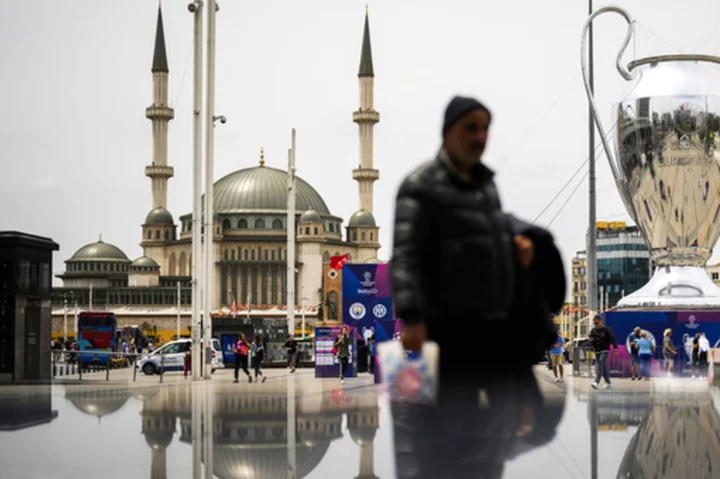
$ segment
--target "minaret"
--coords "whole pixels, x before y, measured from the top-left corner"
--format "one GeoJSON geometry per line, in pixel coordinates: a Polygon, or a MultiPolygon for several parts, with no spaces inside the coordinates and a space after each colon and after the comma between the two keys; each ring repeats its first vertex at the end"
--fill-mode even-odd
{"type": "Polygon", "coordinates": [[[373,168],[373,126],[379,122],[379,113],[373,109],[374,85],[374,73],[370,37],[368,12],[366,8],[366,13],[361,57],[358,76],[359,77],[360,105],[359,109],[353,113],[353,121],[359,125],[359,167],[353,171],[353,178],[358,182],[359,190],[359,209],[373,213],[373,183],[379,179],[379,171],[373,168]]]}
{"type": "Polygon", "coordinates": [[[173,175],[173,168],[167,164],[168,124],[174,116],[174,110],[168,106],[168,76],[169,72],[166,51],[161,7],[159,5],[158,12],[153,61],[151,71],[153,75],[153,104],[146,109],[146,117],[152,121],[153,139],[153,163],[145,168],[145,174],[152,179],[152,194],[153,200],[152,209],[161,207],[167,209],[167,182],[173,175]]]}

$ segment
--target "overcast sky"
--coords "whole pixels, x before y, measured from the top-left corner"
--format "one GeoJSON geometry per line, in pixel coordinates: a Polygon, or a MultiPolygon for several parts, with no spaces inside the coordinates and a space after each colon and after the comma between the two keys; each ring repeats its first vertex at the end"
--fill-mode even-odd
{"type": "MultiPolygon", "coordinates": [[[[150,179],[144,176],[144,167],[152,162],[151,123],[143,114],[152,101],[151,65],[157,8],[157,0],[38,0],[31,2],[4,1],[0,23],[2,113],[0,117],[0,229],[15,229],[51,237],[62,246],[55,262],[55,273],[64,269],[63,261],[99,235],[123,249],[131,259],[140,255],[141,224],[151,207],[150,179]]],[[[393,201],[399,183],[408,171],[434,154],[439,145],[442,112],[450,96],[459,93],[477,96],[492,109],[494,120],[485,161],[495,169],[505,208],[527,219],[534,219],[587,157],[587,105],[580,75],[580,36],[588,4],[579,0],[485,2],[453,0],[373,0],[369,3],[375,74],[375,107],[382,117],[375,129],[375,165],[382,175],[375,188],[375,213],[381,229],[382,259],[391,254],[393,201]]],[[[358,208],[357,187],[350,174],[358,162],[358,134],[350,116],[358,106],[358,67],[366,2],[362,0],[244,0],[223,0],[218,14],[216,111],[229,119],[216,129],[216,177],[257,164],[260,147],[265,147],[267,165],[285,169],[291,128],[298,129],[297,172],[321,193],[333,213],[346,219],[358,208]]],[[[187,9],[188,0],[163,0],[174,121],[170,122],[169,161],[176,173],[169,183],[169,208],[175,217],[191,212],[192,118],[192,16],[187,9]]],[[[720,3],[715,0],[618,0],[641,24],[625,60],[663,53],[720,53],[720,3]]],[[[624,33],[624,21],[619,16],[607,16],[596,21],[596,84],[599,106],[607,121],[611,107],[627,86],[614,69],[613,60],[624,33]]],[[[551,226],[567,262],[585,244],[587,188],[584,183],[551,226]]],[[[598,166],[598,219],[630,220],[613,185],[604,155],[598,166]]],[[[537,223],[548,224],[568,196],[564,194],[537,223]]]]}

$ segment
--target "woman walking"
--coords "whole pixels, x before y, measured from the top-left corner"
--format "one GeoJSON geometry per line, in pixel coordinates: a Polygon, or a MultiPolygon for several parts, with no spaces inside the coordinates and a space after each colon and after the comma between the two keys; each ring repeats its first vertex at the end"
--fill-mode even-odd
{"type": "Polygon", "coordinates": [[[667,377],[672,377],[674,357],[677,353],[677,351],[674,347],[671,337],[673,331],[669,328],[664,331],[663,348],[663,355],[665,366],[667,373],[667,377]]]}
{"type": "Polygon", "coordinates": [[[337,355],[340,361],[340,375],[341,383],[344,383],[344,379],[348,368],[350,356],[350,342],[349,331],[347,327],[343,325],[340,336],[335,340],[335,346],[337,349],[337,355]]]}
{"type": "Polygon", "coordinates": [[[250,345],[245,334],[241,332],[241,336],[236,345],[235,352],[234,382],[238,384],[239,369],[242,369],[248,378],[248,382],[252,384],[252,377],[248,369],[248,356],[250,349],[250,345]]]}
{"type": "Polygon", "coordinates": [[[252,359],[255,375],[255,381],[257,382],[259,376],[262,376],[262,382],[264,383],[266,379],[261,370],[261,365],[264,358],[264,346],[260,335],[256,335],[253,342],[251,346],[251,351],[252,359]]]}
{"type": "Polygon", "coordinates": [[[647,337],[647,332],[643,331],[640,334],[640,339],[636,341],[636,347],[638,351],[639,364],[640,368],[640,379],[649,380],[654,348],[651,341],[647,337]]]}

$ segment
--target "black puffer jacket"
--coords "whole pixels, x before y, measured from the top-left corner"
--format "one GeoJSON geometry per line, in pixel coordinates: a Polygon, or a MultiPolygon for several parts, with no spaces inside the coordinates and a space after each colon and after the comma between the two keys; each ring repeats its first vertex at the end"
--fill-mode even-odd
{"type": "Polygon", "coordinates": [[[449,324],[443,320],[466,319],[506,322],[514,294],[514,252],[506,217],[502,212],[492,172],[481,163],[472,171],[472,180],[463,179],[441,150],[437,158],[423,165],[409,175],[400,187],[397,198],[391,276],[394,303],[397,317],[409,324],[424,322],[430,327],[431,337],[437,321],[444,323],[443,328],[447,329],[449,324]]]}

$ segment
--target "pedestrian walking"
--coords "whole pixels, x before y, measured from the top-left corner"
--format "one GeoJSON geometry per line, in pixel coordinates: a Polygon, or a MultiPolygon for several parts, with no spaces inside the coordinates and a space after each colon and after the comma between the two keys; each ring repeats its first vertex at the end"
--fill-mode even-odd
{"type": "Polygon", "coordinates": [[[699,341],[701,336],[701,332],[697,332],[694,338],[693,337],[693,342],[691,354],[691,362],[692,374],[691,379],[695,379],[698,375],[697,369],[699,365],[699,356],[700,352],[699,345],[699,341]]]}
{"type": "Polygon", "coordinates": [[[699,349],[698,360],[699,366],[700,378],[708,379],[708,355],[710,348],[710,344],[704,332],[701,332],[699,340],[699,349]]]}
{"type": "MultiPolygon", "coordinates": [[[[427,410],[391,403],[398,477],[434,477],[447,477],[447,464],[451,464],[457,477],[501,477],[507,444],[519,435],[531,434],[542,402],[531,371],[557,339],[551,316],[561,309],[565,296],[564,266],[550,232],[503,213],[492,170],[480,161],[488,140],[491,118],[490,109],[474,98],[454,97],[446,107],[442,129],[442,145],[434,158],[411,171],[401,184],[396,198],[394,240],[390,272],[393,301],[397,317],[402,321],[402,344],[408,352],[421,353],[426,340],[438,343],[440,356],[437,409],[427,410]],[[477,347],[472,338],[505,338],[510,327],[524,331],[514,339],[513,351],[498,362],[495,348],[477,347]],[[481,410],[477,408],[481,389],[491,407],[481,410]]],[[[405,385],[412,388],[418,381],[408,377],[405,385]]]]}
{"type": "Polygon", "coordinates": [[[639,379],[649,380],[651,373],[652,358],[655,351],[655,348],[645,331],[641,331],[640,338],[636,342],[636,347],[638,351],[639,369],[639,379]]]}
{"type": "Polygon", "coordinates": [[[248,382],[252,384],[252,377],[248,369],[248,357],[250,349],[250,344],[247,339],[245,333],[241,333],[240,339],[238,340],[234,351],[235,355],[234,378],[235,383],[239,383],[239,371],[241,368],[248,378],[248,382]]]}
{"type": "Polygon", "coordinates": [[[369,340],[369,351],[370,355],[369,362],[369,370],[370,374],[374,374],[375,370],[377,351],[377,346],[376,342],[375,335],[372,335],[369,340]]]}
{"type": "Polygon", "coordinates": [[[334,345],[337,349],[337,355],[340,362],[340,375],[341,383],[343,383],[346,376],[350,358],[350,348],[351,340],[349,334],[349,330],[347,326],[343,326],[340,335],[336,339],[334,345]]]}
{"type": "Polygon", "coordinates": [[[663,346],[663,350],[664,366],[668,377],[672,377],[673,374],[674,358],[677,353],[671,338],[672,330],[669,328],[664,331],[663,346]]]}
{"type": "Polygon", "coordinates": [[[564,376],[563,363],[563,351],[565,342],[562,336],[558,335],[555,343],[550,350],[550,356],[552,364],[552,370],[557,382],[564,382],[563,374],[564,376]]]}
{"type": "Polygon", "coordinates": [[[591,385],[594,389],[598,389],[601,379],[604,379],[606,383],[602,389],[609,389],[612,387],[607,366],[607,361],[611,345],[613,346],[615,355],[619,354],[617,341],[612,329],[605,325],[603,320],[598,314],[594,319],[594,328],[590,331],[588,339],[591,343],[596,354],[596,362],[597,368],[595,381],[591,385]]]}
{"type": "Polygon", "coordinates": [[[641,327],[635,327],[630,337],[630,341],[631,371],[631,380],[641,379],[640,370],[639,351],[637,347],[637,343],[641,338],[641,327]]]}
{"type": "Polygon", "coordinates": [[[298,353],[298,344],[293,335],[289,335],[284,347],[288,353],[288,359],[289,365],[291,369],[290,373],[295,373],[298,353]]]}
{"type": "Polygon", "coordinates": [[[266,380],[266,376],[264,376],[261,370],[261,366],[264,358],[264,346],[261,335],[256,335],[252,344],[251,347],[252,364],[254,369],[255,377],[255,381],[258,381],[259,376],[262,376],[262,382],[264,383],[266,380]]]}

